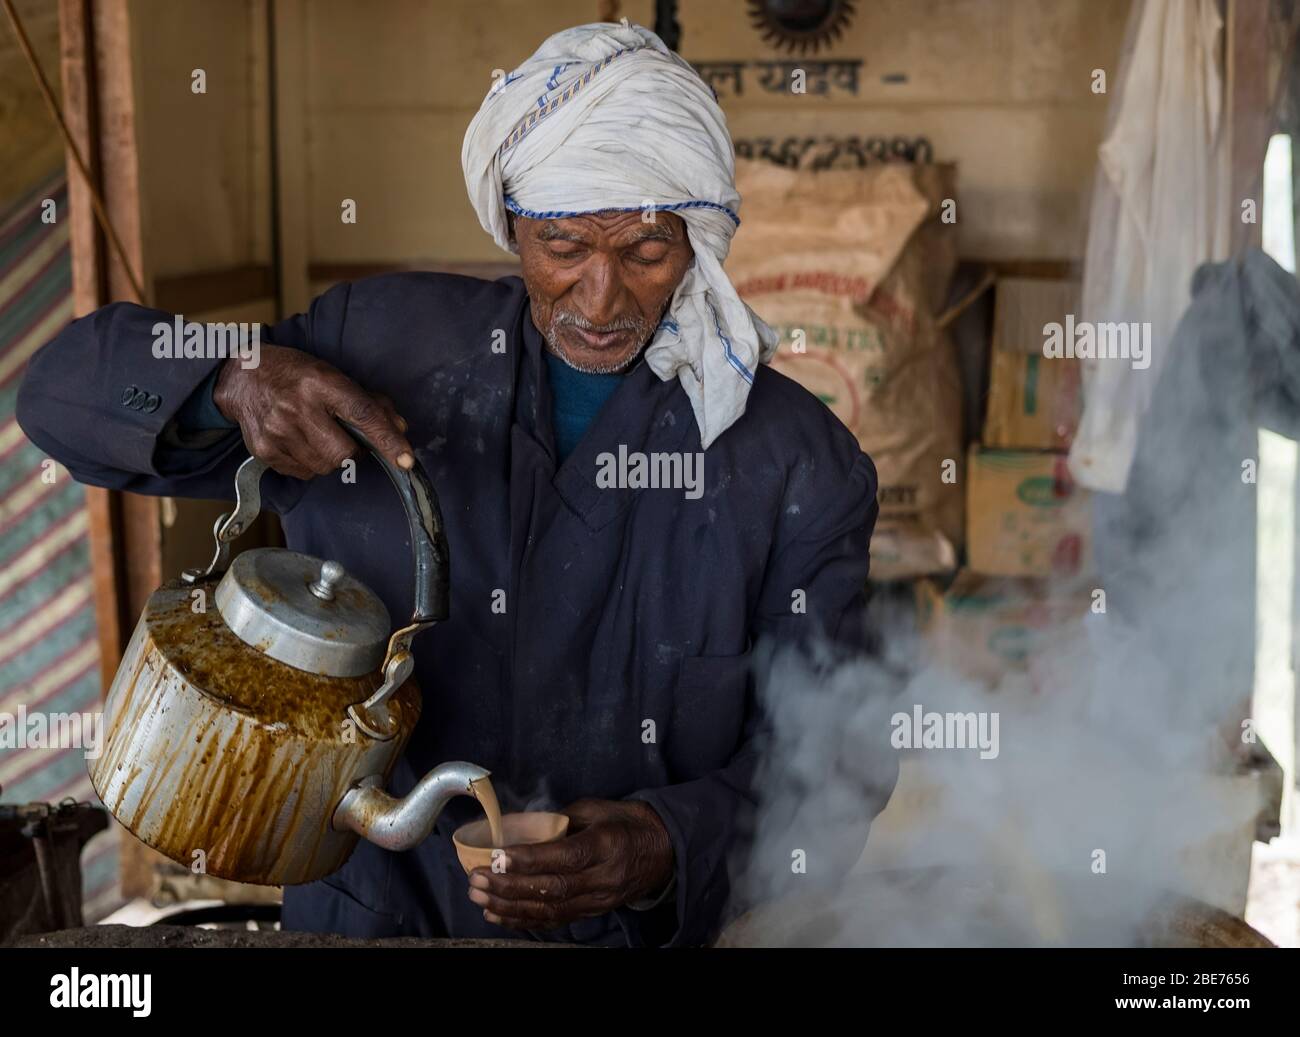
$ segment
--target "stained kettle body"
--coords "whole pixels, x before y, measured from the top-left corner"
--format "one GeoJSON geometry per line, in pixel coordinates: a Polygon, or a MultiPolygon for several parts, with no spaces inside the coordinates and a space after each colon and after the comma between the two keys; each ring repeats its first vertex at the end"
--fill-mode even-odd
{"type": "MultiPolygon", "coordinates": [[[[411,676],[413,635],[447,616],[448,556],[436,495],[419,465],[409,472],[392,465],[371,448],[401,495],[408,514],[416,570],[414,614],[410,623],[392,633],[383,602],[336,563],[281,549],[246,550],[228,564],[230,544],[260,511],[259,481],[266,465],[250,457],[236,475],[237,508],[216,523],[216,554],[207,569],[188,571],[151,595],[107,696],[105,750],[88,765],[93,786],[108,810],[139,839],[187,867],[237,881],[279,885],[314,881],[340,868],[363,836],[390,850],[405,850],[427,837],[445,803],[454,795],[474,795],[473,783],[489,773],[467,762],[448,762],[429,772],[403,800],[382,791],[420,715],[420,693],[411,676]]],[[[357,430],[345,425],[363,446],[371,446],[357,430]]]]}

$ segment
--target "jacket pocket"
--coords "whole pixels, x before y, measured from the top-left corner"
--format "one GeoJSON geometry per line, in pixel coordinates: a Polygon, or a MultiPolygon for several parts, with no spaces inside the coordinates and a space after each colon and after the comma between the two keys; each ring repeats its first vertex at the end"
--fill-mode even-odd
{"type": "Polygon", "coordinates": [[[672,721],[665,755],[673,771],[673,780],[690,780],[724,766],[739,748],[749,703],[752,656],[748,652],[736,655],[682,658],[672,704],[672,721]]]}

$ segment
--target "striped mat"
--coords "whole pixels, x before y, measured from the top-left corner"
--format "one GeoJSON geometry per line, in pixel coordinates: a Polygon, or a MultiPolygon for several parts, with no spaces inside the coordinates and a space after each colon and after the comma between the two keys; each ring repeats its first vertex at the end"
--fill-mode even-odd
{"type": "MultiPolygon", "coordinates": [[[[99,711],[101,699],[84,492],[62,466],[54,466],[51,481],[45,455],[24,437],[14,417],[17,389],[28,359],[73,317],[66,178],[61,172],[0,218],[0,711],[18,719],[21,705],[29,715],[99,711]],[[49,225],[42,218],[46,198],[55,201],[55,222],[49,225]]],[[[67,797],[95,802],[81,748],[0,748],[0,799],[7,803],[57,802],[67,797]]],[[[113,827],[88,842],[82,856],[86,922],[93,922],[119,906],[117,837],[113,827]]]]}

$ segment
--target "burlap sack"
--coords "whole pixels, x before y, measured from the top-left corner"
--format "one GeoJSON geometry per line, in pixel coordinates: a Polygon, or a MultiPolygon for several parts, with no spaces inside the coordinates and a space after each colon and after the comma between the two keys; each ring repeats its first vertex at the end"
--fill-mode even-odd
{"type": "Polygon", "coordinates": [[[963,523],[960,375],[950,341],[934,324],[956,264],[954,226],[940,221],[943,199],[953,197],[954,167],[897,163],[816,173],[792,170],[761,161],[737,160],[737,180],[742,199],[742,221],[725,266],[742,297],[783,336],[774,367],[814,391],[854,433],[879,470],[881,513],[872,545],[872,579],[895,579],[954,569],[963,523]]]}

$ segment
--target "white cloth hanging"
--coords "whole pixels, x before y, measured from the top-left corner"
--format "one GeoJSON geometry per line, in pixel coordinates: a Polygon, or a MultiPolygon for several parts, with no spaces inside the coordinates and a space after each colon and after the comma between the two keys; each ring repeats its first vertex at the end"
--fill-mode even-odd
{"type": "Polygon", "coordinates": [[[1189,303],[1192,274],[1201,263],[1226,258],[1229,245],[1226,149],[1222,124],[1222,90],[1218,38],[1223,25],[1213,0],[1139,0],[1131,14],[1099,162],[1090,215],[1079,320],[1095,323],[1151,323],[1150,366],[1139,370],[1123,358],[1083,360],[1084,409],[1068,461],[1078,483],[1095,490],[1123,493],[1136,448],[1140,418],[1149,406],[1155,383],[1175,344],[1174,329],[1189,303]]]}

